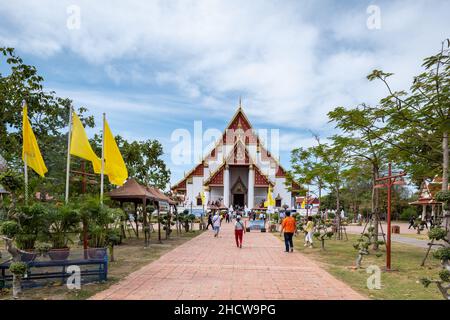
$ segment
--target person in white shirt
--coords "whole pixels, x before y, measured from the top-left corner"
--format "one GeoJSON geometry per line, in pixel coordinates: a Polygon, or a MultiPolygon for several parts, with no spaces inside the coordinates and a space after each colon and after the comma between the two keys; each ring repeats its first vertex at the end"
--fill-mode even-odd
{"type": "Polygon", "coordinates": [[[218,212],[216,212],[212,219],[214,233],[214,237],[218,237],[219,232],[220,230],[221,222],[221,218],[218,212]]]}

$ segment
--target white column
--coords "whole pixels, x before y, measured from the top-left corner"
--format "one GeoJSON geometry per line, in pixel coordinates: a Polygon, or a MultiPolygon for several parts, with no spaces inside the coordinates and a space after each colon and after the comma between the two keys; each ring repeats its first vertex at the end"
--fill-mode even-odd
{"type": "Polygon", "coordinates": [[[205,196],[205,200],[206,202],[205,207],[205,211],[207,208],[208,201],[209,203],[211,199],[210,198],[210,191],[209,187],[207,188],[206,188],[204,192],[205,196]]]}
{"type": "Polygon", "coordinates": [[[426,217],[426,205],[423,205],[422,208],[422,215],[421,220],[424,221],[425,221],[426,217]]]}
{"type": "Polygon", "coordinates": [[[248,209],[253,209],[254,205],[254,170],[253,165],[250,165],[249,167],[248,180],[248,209]]]}
{"type": "Polygon", "coordinates": [[[230,196],[230,182],[229,167],[230,166],[226,165],[224,170],[224,174],[223,179],[224,190],[223,194],[224,198],[223,202],[225,207],[229,208],[230,202],[229,204],[230,196]]]}

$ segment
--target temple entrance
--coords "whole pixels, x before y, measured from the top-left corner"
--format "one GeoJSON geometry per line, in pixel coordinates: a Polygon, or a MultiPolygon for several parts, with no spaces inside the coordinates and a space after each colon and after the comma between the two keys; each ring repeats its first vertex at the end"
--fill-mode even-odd
{"type": "Polygon", "coordinates": [[[233,206],[237,206],[244,207],[245,203],[245,195],[243,194],[233,194],[233,206]]]}
{"type": "Polygon", "coordinates": [[[239,175],[236,181],[230,190],[232,195],[232,205],[235,206],[244,207],[245,205],[245,196],[247,192],[247,189],[245,185],[242,180],[241,176],[239,175]]]}

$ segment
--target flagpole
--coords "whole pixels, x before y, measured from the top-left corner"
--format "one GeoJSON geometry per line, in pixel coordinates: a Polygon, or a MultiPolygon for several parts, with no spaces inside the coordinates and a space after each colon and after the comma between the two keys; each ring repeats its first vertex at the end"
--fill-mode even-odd
{"type": "MultiPolygon", "coordinates": [[[[24,174],[25,192],[25,205],[28,205],[28,178],[27,159],[27,154],[28,153],[24,152],[24,174]]],[[[22,103],[22,107],[24,110],[26,103],[26,102],[24,99],[22,103]]],[[[24,133],[22,131],[22,137],[24,133]]],[[[24,142],[23,143],[24,145],[24,142]]]]}
{"type": "Polygon", "coordinates": [[[102,205],[103,203],[104,183],[104,154],[105,128],[105,113],[103,113],[103,122],[102,141],[101,162],[101,176],[100,195],[100,201],[102,205]]]}
{"type": "Polygon", "coordinates": [[[70,169],[70,164],[71,156],[70,158],[71,140],[72,118],[73,109],[70,105],[69,123],[68,130],[68,135],[67,154],[66,174],[65,199],[65,203],[67,204],[69,199],[69,189],[70,169]]]}
{"type": "Polygon", "coordinates": [[[25,189],[25,205],[28,205],[28,178],[27,161],[27,153],[24,153],[24,171],[25,189]]]}

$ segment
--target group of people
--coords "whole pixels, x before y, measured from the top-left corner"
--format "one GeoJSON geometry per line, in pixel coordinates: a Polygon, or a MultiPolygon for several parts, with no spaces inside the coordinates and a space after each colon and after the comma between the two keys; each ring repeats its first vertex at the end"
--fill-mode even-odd
{"type": "MultiPolygon", "coordinates": [[[[294,245],[293,244],[293,238],[294,234],[297,234],[297,223],[295,218],[291,216],[290,210],[283,213],[281,224],[280,237],[284,232],[285,252],[293,252],[294,245]]],[[[236,245],[238,248],[242,248],[243,240],[243,235],[246,231],[246,227],[241,216],[237,214],[234,226],[234,230],[236,245]]],[[[225,219],[228,223],[227,218],[228,213],[222,216],[217,211],[213,216],[209,213],[208,218],[208,222],[207,229],[211,225],[213,229],[215,238],[218,239],[222,221],[225,219]]],[[[303,246],[313,248],[313,236],[314,224],[312,216],[308,216],[305,228],[305,242],[303,246]]]]}
{"type": "MultiPolygon", "coordinates": [[[[293,237],[297,232],[297,224],[296,219],[292,217],[290,212],[286,210],[285,216],[282,220],[281,225],[280,236],[284,233],[285,248],[285,252],[293,252],[293,237]]],[[[305,233],[304,246],[306,247],[313,248],[313,238],[314,222],[312,216],[308,216],[306,225],[304,229],[305,233]]]]}
{"type": "MultiPolygon", "coordinates": [[[[214,232],[214,236],[215,238],[219,237],[219,234],[222,221],[225,219],[228,224],[230,221],[230,215],[231,214],[227,213],[222,216],[217,212],[216,212],[213,217],[210,213],[208,216],[208,223],[206,228],[207,230],[211,224],[212,227],[214,232]]],[[[245,228],[244,224],[240,215],[237,215],[234,229],[235,231],[235,238],[237,247],[242,248],[243,236],[244,231],[245,233],[245,228]]]]}
{"type": "MultiPolygon", "coordinates": [[[[417,218],[414,215],[410,217],[409,221],[409,225],[408,229],[412,229],[410,228],[413,227],[413,229],[420,228],[426,228],[428,231],[428,224],[430,225],[430,229],[431,228],[435,225],[434,216],[426,217],[426,219],[422,221],[422,219],[416,226],[416,222],[415,224],[417,218]]],[[[423,217],[419,216],[419,220],[420,219],[423,217]]]]}
{"type": "Polygon", "coordinates": [[[249,214],[249,218],[253,220],[256,220],[257,216],[260,220],[264,220],[264,224],[266,222],[266,218],[267,218],[266,214],[263,212],[259,213],[259,217],[257,212],[252,212],[249,214]]]}

